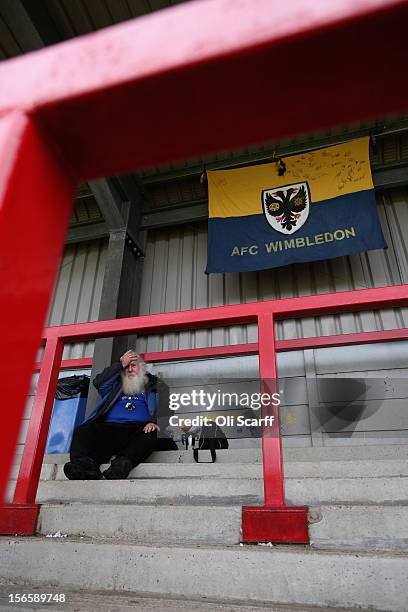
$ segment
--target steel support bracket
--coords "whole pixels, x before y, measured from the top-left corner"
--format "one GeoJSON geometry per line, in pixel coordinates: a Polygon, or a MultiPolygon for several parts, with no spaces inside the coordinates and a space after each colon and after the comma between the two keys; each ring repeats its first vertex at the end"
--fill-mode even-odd
{"type": "Polygon", "coordinates": [[[243,506],[242,511],[242,542],[250,543],[261,542],[284,543],[294,543],[309,544],[308,519],[308,506],[281,506],[277,507],[269,506],[243,506]]]}
{"type": "Polygon", "coordinates": [[[27,503],[28,504],[0,504],[0,535],[31,535],[35,534],[40,505],[27,503]]]}
{"type": "Polygon", "coordinates": [[[145,253],[143,249],[141,248],[140,244],[133,236],[129,229],[127,229],[126,234],[126,243],[133,253],[136,258],[141,258],[145,257],[145,253]]]}

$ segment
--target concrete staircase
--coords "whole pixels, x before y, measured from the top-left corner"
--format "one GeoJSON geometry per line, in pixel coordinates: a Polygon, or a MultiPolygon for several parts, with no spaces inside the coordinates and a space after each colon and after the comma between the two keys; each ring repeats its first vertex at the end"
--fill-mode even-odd
{"type": "Polygon", "coordinates": [[[223,600],[353,608],[359,607],[383,610],[408,610],[408,570],[408,445],[285,449],[285,490],[288,504],[309,504],[311,546],[240,545],[241,505],[263,503],[263,489],[261,455],[257,449],[219,451],[217,464],[194,464],[191,452],[154,453],[149,461],[137,467],[126,481],[67,481],[61,469],[66,457],[45,457],[38,499],[42,504],[38,526],[39,536],[31,538],[0,538],[0,558],[3,580],[60,585],[68,588],[143,591],[151,594],[194,597],[198,595],[223,600]],[[57,538],[43,537],[57,532],[68,537],[57,538]]]}

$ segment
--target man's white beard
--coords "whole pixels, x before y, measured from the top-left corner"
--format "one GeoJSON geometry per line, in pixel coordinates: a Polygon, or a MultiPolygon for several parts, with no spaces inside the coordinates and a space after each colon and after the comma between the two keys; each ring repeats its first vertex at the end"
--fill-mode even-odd
{"type": "Polygon", "coordinates": [[[147,381],[147,378],[145,372],[141,371],[133,376],[127,376],[126,374],[122,374],[122,385],[123,391],[125,395],[134,395],[138,394],[142,392],[147,381]]]}

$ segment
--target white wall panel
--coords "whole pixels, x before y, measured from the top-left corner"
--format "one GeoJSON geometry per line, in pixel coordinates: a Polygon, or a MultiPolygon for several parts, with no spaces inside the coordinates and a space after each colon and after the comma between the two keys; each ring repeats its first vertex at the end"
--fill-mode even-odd
{"type": "Polygon", "coordinates": [[[315,379],[329,383],[328,389],[324,386],[319,388],[319,402],[311,407],[321,415],[320,421],[324,424],[321,429],[321,441],[322,445],[378,444],[408,443],[408,341],[395,342],[347,347],[327,348],[310,351],[313,355],[313,366],[315,379]],[[338,418],[336,414],[336,406],[341,409],[338,418]]]}
{"type": "MultiPolygon", "coordinates": [[[[277,359],[279,379],[278,387],[282,400],[280,414],[282,434],[290,445],[335,445],[408,443],[408,341],[279,353],[277,359]]],[[[258,356],[248,356],[150,364],[149,370],[161,376],[169,385],[172,392],[186,391],[189,386],[205,387],[207,392],[216,387],[223,391],[238,392],[242,385],[248,393],[257,387],[258,369],[258,356]]],[[[245,446],[241,440],[234,442],[234,446],[245,446]]],[[[180,412],[191,412],[188,408],[180,408],[180,412]]]]}

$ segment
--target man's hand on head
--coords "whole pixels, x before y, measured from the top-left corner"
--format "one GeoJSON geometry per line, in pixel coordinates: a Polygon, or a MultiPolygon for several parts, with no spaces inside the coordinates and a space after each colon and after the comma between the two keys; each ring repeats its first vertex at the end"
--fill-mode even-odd
{"type": "Polygon", "coordinates": [[[129,366],[130,362],[136,362],[138,358],[138,355],[133,350],[129,350],[123,354],[120,359],[121,364],[124,369],[129,366]]]}
{"type": "Polygon", "coordinates": [[[154,423],[148,423],[144,426],[143,430],[145,433],[149,433],[154,431],[156,430],[160,431],[160,429],[158,425],[154,423]]]}

